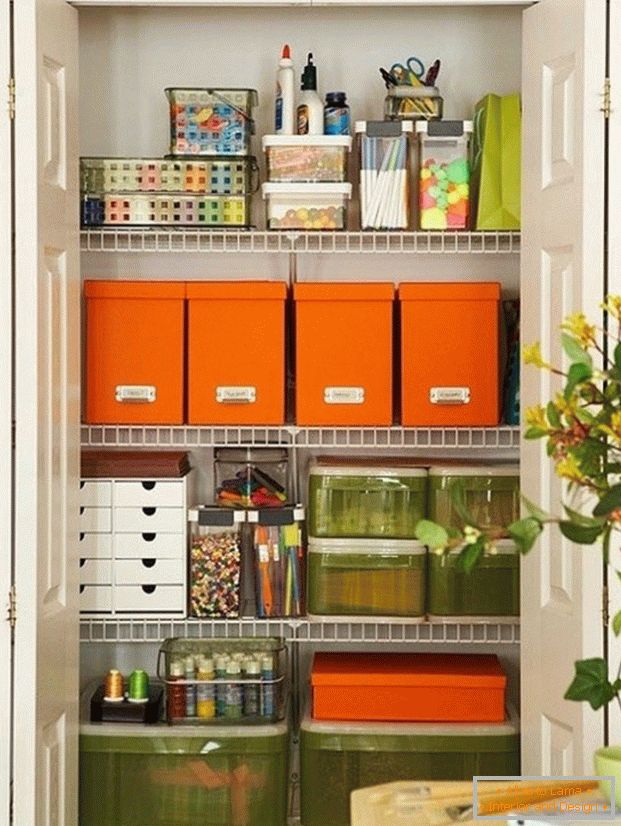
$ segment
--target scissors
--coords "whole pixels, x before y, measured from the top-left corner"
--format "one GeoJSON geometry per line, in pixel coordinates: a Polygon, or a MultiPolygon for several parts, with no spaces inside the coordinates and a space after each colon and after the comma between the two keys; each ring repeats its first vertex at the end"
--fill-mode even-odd
{"type": "Polygon", "coordinates": [[[400,85],[410,85],[417,86],[423,83],[422,79],[425,74],[425,66],[417,57],[412,56],[407,59],[405,65],[398,63],[393,64],[390,69],[390,74],[393,75],[400,85]]]}

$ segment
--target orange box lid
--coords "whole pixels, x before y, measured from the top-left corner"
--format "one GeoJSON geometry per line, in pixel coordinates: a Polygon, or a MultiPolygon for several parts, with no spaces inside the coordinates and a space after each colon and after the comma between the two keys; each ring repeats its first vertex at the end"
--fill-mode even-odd
{"type": "Polygon", "coordinates": [[[354,282],[350,283],[339,282],[337,283],[309,282],[295,284],[293,295],[295,301],[358,301],[381,300],[390,301],[394,300],[395,289],[393,283],[383,282],[361,283],[354,282]]]}
{"type": "Polygon", "coordinates": [[[224,299],[285,300],[287,295],[287,285],[283,282],[255,281],[214,281],[204,282],[186,282],[186,296],[190,299],[224,299]]]}
{"type": "Polygon", "coordinates": [[[506,685],[506,676],[496,655],[405,654],[360,653],[352,654],[320,652],[315,654],[312,670],[311,681],[312,686],[423,686],[446,687],[454,686],[467,687],[502,688],[506,685]]]}
{"type": "Polygon", "coordinates": [[[143,299],[185,299],[185,283],[172,281],[142,281],[136,280],[132,281],[122,280],[85,280],[84,285],[84,294],[86,298],[120,298],[143,299]]]}
{"type": "Polygon", "coordinates": [[[501,296],[501,284],[497,282],[480,282],[476,283],[460,282],[439,283],[435,282],[424,282],[420,283],[405,283],[399,284],[398,293],[400,301],[415,300],[458,301],[499,301],[501,296]]]}

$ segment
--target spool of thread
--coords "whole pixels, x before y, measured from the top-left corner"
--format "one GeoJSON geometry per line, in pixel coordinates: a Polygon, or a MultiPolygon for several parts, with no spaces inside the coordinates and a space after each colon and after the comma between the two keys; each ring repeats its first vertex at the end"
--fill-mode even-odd
{"type": "Polygon", "coordinates": [[[259,661],[252,659],[246,662],[245,674],[246,678],[249,682],[244,685],[243,706],[244,715],[247,717],[259,717],[261,710],[260,684],[261,676],[261,666],[259,661]]]}
{"type": "MultiPolygon", "coordinates": [[[[226,717],[226,683],[220,681],[216,686],[216,717],[226,717]]],[[[215,674],[217,679],[222,681],[226,678],[227,672],[227,658],[224,656],[218,656],[215,661],[215,674]]]]}
{"type": "Polygon", "coordinates": [[[243,695],[241,681],[241,670],[239,661],[231,660],[227,663],[226,677],[229,681],[226,685],[226,705],[225,716],[230,719],[238,719],[242,717],[243,709],[243,695]]]}
{"type": "Polygon", "coordinates": [[[200,657],[198,662],[197,677],[201,682],[197,687],[197,717],[202,718],[209,719],[216,716],[215,686],[212,681],[215,677],[213,659],[206,657],[200,657]]]}
{"type": "Polygon", "coordinates": [[[134,703],[146,703],[149,698],[149,679],[147,673],[143,670],[134,670],[130,675],[129,680],[128,701],[134,703]]]}
{"type": "Polygon", "coordinates": [[[273,719],[275,714],[275,698],[274,671],[274,666],[272,657],[268,655],[263,655],[261,662],[261,677],[264,682],[262,686],[263,690],[262,699],[262,709],[261,707],[262,716],[269,719],[273,719]]]}
{"type": "Polygon", "coordinates": [[[186,694],[185,685],[179,681],[183,681],[185,674],[185,666],[183,661],[174,660],[170,665],[167,688],[167,714],[169,722],[173,720],[185,717],[186,711],[186,694]]]}
{"type": "Polygon", "coordinates": [[[123,677],[120,671],[116,669],[110,669],[105,679],[104,692],[104,700],[108,702],[121,702],[124,698],[124,690],[123,677]]]}
{"type": "MultiPolygon", "coordinates": [[[[186,685],[186,717],[196,717],[196,684],[191,683],[186,685]]],[[[185,660],[185,679],[191,681],[196,679],[196,674],[194,657],[192,655],[188,655],[185,660]]]]}

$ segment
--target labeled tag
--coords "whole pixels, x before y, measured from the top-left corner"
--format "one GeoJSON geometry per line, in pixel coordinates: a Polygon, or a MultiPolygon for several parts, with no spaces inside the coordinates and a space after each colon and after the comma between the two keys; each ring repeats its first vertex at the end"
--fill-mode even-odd
{"type": "Polygon", "coordinates": [[[365,399],[365,392],[363,387],[324,387],[324,403],[329,404],[363,404],[365,399]]]}
{"type": "Polygon", "coordinates": [[[432,404],[443,405],[461,405],[470,403],[471,395],[469,387],[431,387],[429,393],[429,399],[432,404]]]}
{"type": "Polygon", "coordinates": [[[156,401],[156,387],[144,385],[117,385],[115,389],[115,398],[117,402],[126,403],[152,403],[156,401]]]}
{"type": "Polygon", "coordinates": [[[219,403],[252,403],[256,402],[256,387],[252,386],[218,386],[216,389],[216,401],[219,403]]]}
{"type": "Polygon", "coordinates": [[[269,563],[269,550],[268,546],[263,544],[259,544],[257,550],[258,548],[259,563],[269,563]]]}

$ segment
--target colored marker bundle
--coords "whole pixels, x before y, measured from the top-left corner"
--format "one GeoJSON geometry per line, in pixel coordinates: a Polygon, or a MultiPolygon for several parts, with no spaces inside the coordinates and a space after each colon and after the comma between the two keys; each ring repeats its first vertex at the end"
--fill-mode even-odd
{"type": "MultiPolygon", "coordinates": [[[[409,222],[408,149],[408,139],[406,134],[400,134],[394,137],[387,137],[362,134],[361,141],[360,197],[361,219],[362,229],[406,229],[409,222]]],[[[401,124],[394,124],[400,130],[401,124]]]]}
{"type": "Polygon", "coordinates": [[[303,612],[303,588],[304,554],[300,526],[296,523],[286,525],[256,525],[254,532],[255,574],[257,613],[260,618],[272,617],[301,616],[303,612]]]}

